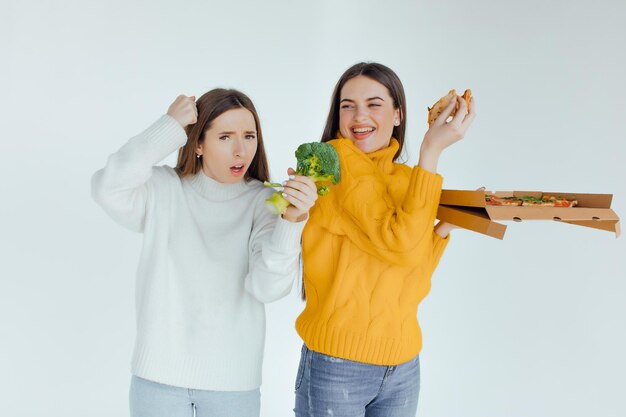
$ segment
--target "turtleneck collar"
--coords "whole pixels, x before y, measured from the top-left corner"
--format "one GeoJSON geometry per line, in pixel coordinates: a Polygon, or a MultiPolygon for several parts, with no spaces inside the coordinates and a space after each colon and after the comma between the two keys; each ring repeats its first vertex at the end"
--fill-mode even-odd
{"type": "Polygon", "coordinates": [[[379,170],[385,173],[389,173],[393,171],[395,165],[394,162],[394,156],[399,148],[399,143],[396,139],[392,137],[388,146],[370,153],[364,153],[349,139],[344,138],[338,131],[337,134],[337,139],[343,139],[346,144],[365,157],[371,160],[374,165],[378,167],[379,170]]]}
{"type": "Polygon", "coordinates": [[[399,148],[399,142],[395,138],[391,138],[389,146],[370,153],[366,155],[383,172],[387,173],[393,170],[394,166],[394,156],[399,148]]]}
{"type": "Polygon", "coordinates": [[[206,175],[201,169],[197,174],[191,176],[186,179],[194,190],[207,199],[214,201],[224,201],[234,199],[250,189],[251,184],[242,179],[242,180],[236,183],[229,184],[221,183],[206,175]]]}

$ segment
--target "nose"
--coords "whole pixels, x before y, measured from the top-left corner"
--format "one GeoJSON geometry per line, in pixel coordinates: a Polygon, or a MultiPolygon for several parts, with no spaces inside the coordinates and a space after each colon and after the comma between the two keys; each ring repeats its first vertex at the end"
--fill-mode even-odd
{"type": "Polygon", "coordinates": [[[364,106],[356,106],[355,112],[355,116],[354,117],[356,122],[362,121],[362,120],[366,119],[367,115],[367,108],[364,106]]]}
{"type": "Polygon", "coordinates": [[[244,139],[239,139],[235,141],[234,150],[234,156],[239,157],[244,157],[246,153],[246,149],[244,141],[244,139]]]}

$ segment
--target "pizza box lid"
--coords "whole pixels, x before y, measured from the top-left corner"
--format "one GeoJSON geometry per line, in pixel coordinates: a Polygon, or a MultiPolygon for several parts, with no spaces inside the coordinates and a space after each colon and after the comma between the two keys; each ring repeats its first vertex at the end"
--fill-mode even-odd
{"type": "Polygon", "coordinates": [[[461,227],[501,239],[507,227],[492,221],[497,220],[502,221],[551,220],[614,232],[617,238],[620,234],[619,216],[610,208],[612,200],[612,194],[599,194],[556,192],[526,191],[501,191],[497,192],[466,190],[442,190],[438,218],[461,227]],[[579,201],[576,207],[491,206],[486,205],[484,194],[493,194],[504,197],[517,196],[515,197],[530,196],[539,198],[543,195],[553,195],[579,201]]]}

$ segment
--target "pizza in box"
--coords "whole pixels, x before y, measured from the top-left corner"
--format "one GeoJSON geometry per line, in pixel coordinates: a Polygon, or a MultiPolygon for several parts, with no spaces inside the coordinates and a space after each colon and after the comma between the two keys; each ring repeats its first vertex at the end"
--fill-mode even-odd
{"type": "Polygon", "coordinates": [[[521,206],[544,207],[574,207],[579,203],[574,199],[568,199],[563,197],[551,195],[543,195],[540,197],[527,196],[515,197],[516,196],[506,197],[499,196],[492,194],[485,194],[485,200],[488,206],[521,206]]]}

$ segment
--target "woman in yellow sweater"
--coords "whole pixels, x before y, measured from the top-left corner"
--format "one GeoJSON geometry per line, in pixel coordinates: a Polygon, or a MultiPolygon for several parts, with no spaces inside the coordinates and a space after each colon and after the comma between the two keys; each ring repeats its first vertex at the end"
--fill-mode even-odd
{"type": "Polygon", "coordinates": [[[428,294],[431,284],[430,279],[448,242],[448,233],[454,227],[445,223],[434,225],[443,179],[436,171],[438,159],[444,149],[462,138],[475,117],[473,100],[468,106],[460,99],[456,116],[447,121],[457,101],[452,101],[426,133],[421,145],[418,166],[412,167],[396,162],[403,149],[406,120],[406,105],[403,87],[397,75],[386,66],[375,63],[359,63],[348,69],[340,78],[335,88],[322,140],[333,145],[338,153],[341,165],[341,182],[314,206],[303,234],[304,287],[307,301],[305,309],[297,319],[296,328],[304,343],[296,383],[296,416],[373,417],[406,417],[415,415],[419,390],[419,353],[423,342],[417,319],[418,303],[428,294]]]}

